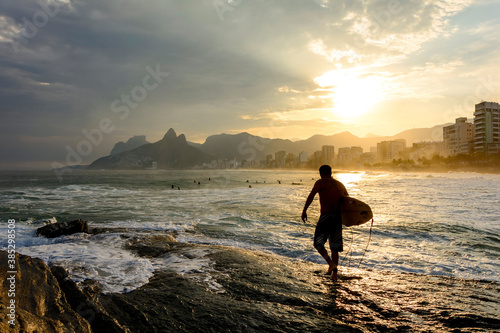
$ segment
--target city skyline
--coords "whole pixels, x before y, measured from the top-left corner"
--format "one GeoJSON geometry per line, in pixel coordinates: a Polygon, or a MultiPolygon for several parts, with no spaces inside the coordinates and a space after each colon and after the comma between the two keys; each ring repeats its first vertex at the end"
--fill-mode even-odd
{"type": "Polygon", "coordinates": [[[130,1],[89,1],[61,0],[16,2],[8,0],[0,6],[1,120],[0,169],[25,168],[50,168],[54,162],[64,163],[68,147],[73,149],[90,135],[99,131],[84,157],[86,163],[108,154],[114,144],[136,135],[147,135],[152,142],[160,139],[171,126],[196,143],[213,134],[247,132],[261,137],[303,140],[315,134],[330,135],[347,131],[361,137],[371,133],[381,136],[390,136],[411,128],[427,128],[438,124],[453,123],[457,117],[472,117],[474,106],[482,100],[498,102],[500,79],[493,74],[500,72],[498,3],[494,1],[431,1],[426,3],[398,1],[215,1],[151,1],[146,5],[130,1]]]}

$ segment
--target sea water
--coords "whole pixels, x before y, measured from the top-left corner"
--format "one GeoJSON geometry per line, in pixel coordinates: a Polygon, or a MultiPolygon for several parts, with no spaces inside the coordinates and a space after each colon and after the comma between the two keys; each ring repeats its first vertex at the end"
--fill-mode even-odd
{"type": "MultiPolygon", "coordinates": [[[[311,244],[319,211],[317,198],[308,210],[309,222],[304,224],[300,218],[305,199],[319,175],[316,171],[277,170],[201,170],[179,171],[157,170],[131,171],[66,171],[61,182],[52,171],[0,171],[0,248],[7,248],[7,220],[16,219],[16,250],[21,253],[41,258],[50,264],[64,265],[76,281],[92,278],[102,283],[106,291],[120,292],[132,290],[146,283],[156,269],[168,268],[187,275],[191,272],[205,272],[208,286],[217,291],[218,284],[209,277],[213,265],[204,253],[193,253],[189,258],[168,256],[154,259],[141,258],[125,248],[125,243],[135,236],[175,233],[178,241],[190,243],[223,245],[261,251],[287,259],[324,263],[311,244]],[[109,232],[97,235],[78,234],[51,239],[35,236],[36,229],[46,224],[76,219],[87,220],[91,227],[109,227],[109,232]]],[[[500,281],[500,175],[462,173],[335,172],[333,176],[344,183],[350,195],[368,203],[374,212],[374,221],[361,226],[344,228],[344,250],[341,254],[341,265],[368,269],[450,276],[461,278],[500,281]]]]}

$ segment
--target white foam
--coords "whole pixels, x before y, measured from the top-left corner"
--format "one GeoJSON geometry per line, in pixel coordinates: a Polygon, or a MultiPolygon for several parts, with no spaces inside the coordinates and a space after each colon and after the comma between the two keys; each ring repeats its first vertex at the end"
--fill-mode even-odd
{"type": "Polygon", "coordinates": [[[214,250],[206,248],[193,248],[185,250],[182,254],[180,253],[167,253],[166,255],[152,259],[155,269],[162,270],[171,271],[204,284],[211,290],[217,293],[224,293],[226,292],[221,284],[220,285],[212,275],[217,272],[213,267],[214,261],[207,257],[208,254],[213,253],[214,250]]]}
{"type": "MultiPolygon", "coordinates": [[[[40,258],[50,265],[61,265],[67,269],[72,279],[78,282],[88,279],[93,279],[103,284],[103,292],[127,292],[135,289],[145,284],[153,274],[154,268],[152,263],[148,260],[134,255],[123,247],[125,241],[120,235],[111,233],[98,235],[90,235],[81,233],[49,239],[35,236],[37,226],[30,223],[16,223],[16,252],[23,254],[40,258]]],[[[0,233],[6,234],[6,224],[1,224],[0,233]]],[[[2,240],[0,247],[6,248],[7,242],[2,240]]]]}

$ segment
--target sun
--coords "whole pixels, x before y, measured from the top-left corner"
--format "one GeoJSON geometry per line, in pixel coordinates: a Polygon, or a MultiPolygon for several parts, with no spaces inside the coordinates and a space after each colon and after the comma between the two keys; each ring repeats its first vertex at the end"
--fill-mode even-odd
{"type": "Polygon", "coordinates": [[[357,118],[368,113],[376,104],[384,99],[383,82],[383,78],[377,75],[368,75],[358,72],[343,70],[334,70],[326,73],[314,80],[323,88],[331,93],[324,97],[331,99],[332,105],[332,112],[338,117],[345,119],[352,119],[357,118]]]}

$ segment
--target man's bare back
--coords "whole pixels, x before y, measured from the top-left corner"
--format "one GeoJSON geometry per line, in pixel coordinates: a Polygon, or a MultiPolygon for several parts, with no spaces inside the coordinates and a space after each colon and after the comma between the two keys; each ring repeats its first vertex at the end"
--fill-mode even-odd
{"type": "Polygon", "coordinates": [[[305,222],[307,222],[307,210],[317,193],[319,193],[321,210],[321,215],[315,230],[314,242],[314,246],[327,262],[330,266],[326,274],[331,274],[331,279],[337,281],[337,269],[339,256],[338,252],[343,250],[342,245],[342,222],[340,218],[340,203],[341,197],[349,195],[344,185],[340,182],[332,178],[331,173],[331,167],[327,165],[322,165],[319,170],[321,177],[314,185],[305,203],[301,218],[305,222]],[[324,246],[328,238],[332,254],[331,258],[328,254],[324,246]]]}
{"type": "Polygon", "coordinates": [[[314,187],[318,187],[319,199],[320,199],[321,213],[338,212],[339,208],[339,204],[340,200],[343,195],[347,195],[347,191],[342,183],[330,177],[331,178],[322,178],[316,182],[314,187]]]}
{"type": "Polygon", "coordinates": [[[306,209],[310,204],[317,192],[319,195],[320,202],[321,210],[320,208],[321,213],[337,212],[339,208],[339,204],[341,197],[348,194],[346,189],[344,185],[340,182],[334,179],[330,176],[324,176],[316,182],[313,187],[306,201],[306,209]]]}

